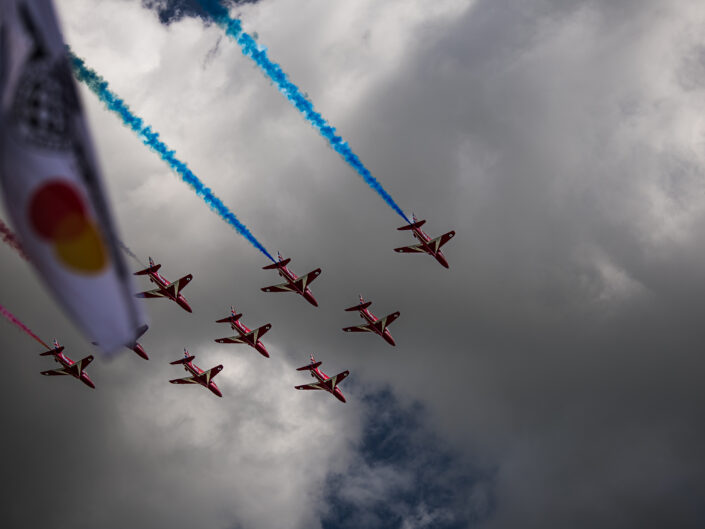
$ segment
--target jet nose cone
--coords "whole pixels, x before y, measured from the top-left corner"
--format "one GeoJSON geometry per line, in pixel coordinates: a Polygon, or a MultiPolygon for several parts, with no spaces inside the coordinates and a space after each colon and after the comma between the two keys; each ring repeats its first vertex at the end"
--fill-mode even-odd
{"type": "Polygon", "coordinates": [[[214,394],[222,398],[223,395],[217,386],[212,386],[211,389],[214,394]]]}
{"type": "Polygon", "coordinates": [[[311,304],[316,307],[318,307],[318,304],[316,300],[310,292],[311,291],[307,291],[304,295],[305,299],[311,304]]]}

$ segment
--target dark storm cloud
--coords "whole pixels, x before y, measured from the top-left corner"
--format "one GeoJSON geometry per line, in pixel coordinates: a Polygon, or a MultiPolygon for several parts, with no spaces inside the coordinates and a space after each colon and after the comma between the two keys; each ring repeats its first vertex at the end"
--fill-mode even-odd
{"type": "MultiPolygon", "coordinates": [[[[142,5],[157,12],[161,22],[165,24],[170,24],[178,21],[185,17],[195,17],[207,18],[208,16],[203,10],[198,0],[142,0],[142,5]]],[[[260,0],[232,0],[228,1],[224,0],[223,5],[249,4],[258,2],[260,0]]]]}
{"type": "MultiPolygon", "coordinates": [[[[703,489],[702,406],[698,381],[703,367],[699,315],[702,310],[702,242],[695,227],[701,224],[702,154],[650,128],[669,122],[669,133],[680,133],[674,121],[692,113],[675,77],[684,67],[679,58],[650,68],[646,49],[660,55],[658,41],[676,38],[658,22],[678,16],[678,9],[665,10],[661,3],[621,5],[591,2],[553,8],[547,3],[480,2],[431,46],[419,46],[412,64],[377,94],[381,134],[392,138],[397,126],[405,131],[403,141],[389,142],[382,163],[390,172],[402,170],[407,188],[424,197],[423,209],[455,217],[447,226],[463,226],[448,253],[454,271],[463,270],[442,306],[428,307],[444,336],[432,345],[438,326],[415,331],[416,341],[439,353],[445,376],[438,387],[412,375],[408,390],[431,394],[445,430],[456,432],[459,444],[480,445],[500,461],[496,513],[487,526],[545,525],[546,521],[574,527],[660,526],[675,518],[682,526],[695,527],[703,522],[696,494],[682,494],[682,489],[703,489]],[[447,387],[463,388],[464,400],[455,400],[447,387]],[[673,79],[664,88],[660,76],[673,79]]],[[[685,37],[675,45],[690,61],[699,39],[685,37]]],[[[396,299],[404,318],[412,299],[396,299]]],[[[415,277],[402,271],[396,278],[411,285],[415,277]]]]}
{"type": "MultiPolygon", "coordinates": [[[[3,343],[15,362],[2,390],[9,405],[3,408],[3,453],[22,455],[8,462],[14,512],[38,525],[49,519],[30,506],[59,489],[65,496],[44,511],[67,526],[186,525],[314,527],[335,518],[335,508],[327,510],[331,482],[363,493],[388,480],[388,507],[361,496],[335,497],[332,504],[356,518],[370,505],[380,521],[404,511],[422,528],[419,490],[397,479],[428,476],[425,462],[437,462],[440,474],[426,479],[459,483],[458,492],[430,501],[437,511],[481,527],[701,527],[705,486],[701,315],[705,307],[705,214],[702,38],[705,14],[699,2],[600,1],[359,2],[352,4],[275,0],[242,8],[242,21],[309,96],[401,206],[420,215],[432,236],[454,228],[458,236],[444,248],[452,269],[446,271],[426,256],[394,254],[391,248],[412,242],[394,215],[328,147],[229,41],[223,40],[205,68],[199,68],[222,35],[214,28],[184,16],[164,30],[154,13],[121,2],[64,7],[71,42],[160,133],[272,251],[283,250],[297,273],[323,268],[312,288],[322,307],[315,309],[293,295],[260,293],[259,288],[277,281],[262,258],[177,182],[154,156],[84,93],[124,240],[141,259],[152,253],[171,280],[193,271],[194,280],[185,293],[195,310],[190,316],[168,302],[149,304],[152,325],[144,340],[151,362],[133,356],[92,366],[98,388],[87,401],[85,387],[37,376],[47,365],[20,333],[3,328],[3,343]],[[225,316],[231,303],[243,311],[249,327],[271,322],[269,360],[209,341],[229,333],[212,320],[225,316]],[[203,367],[222,362],[223,401],[165,383],[180,371],[166,363],[188,345],[203,367]],[[326,372],[352,371],[343,388],[349,404],[292,389],[310,352],[323,359],[326,372]],[[346,335],[339,330],[360,320],[341,309],[355,303],[358,292],[372,300],[374,314],[402,313],[392,327],[396,349],[372,335],[346,335]],[[393,429],[419,401],[426,411],[397,439],[393,429]],[[386,409],[363,396],[387,387],[400,406],[386,409]],[[407,443],[416,457],[397,456],[382,451],[388,439],[407,443]],[[462,498],[489,507],[478,520],[456,506],[462,498]],[[380,414],[379,430],[363,429],[373,410],[380,414]],[[84,497],[80,513],[70,501],[84,497]]],[[[88,350],[18,258],[4,253],[0,300],[45,340],[57,335],[78,358],[88,350]]]]}

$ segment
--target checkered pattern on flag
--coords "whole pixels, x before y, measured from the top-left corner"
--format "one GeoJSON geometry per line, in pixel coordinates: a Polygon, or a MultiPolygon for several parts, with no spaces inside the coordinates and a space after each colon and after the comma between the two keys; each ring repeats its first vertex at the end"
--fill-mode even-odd
{"type": "Polygon", "coordinates": [[[67,60],[63,41],[50,0],[1,0],[0,8],[0,181],[8,213],[25,250],[39,274],[58,301],[90,339],[108,352],[133,342],[144,327],[144,316],[134,297],[129,272],[116,244],[116,237],[89,136],[67,60]]]}

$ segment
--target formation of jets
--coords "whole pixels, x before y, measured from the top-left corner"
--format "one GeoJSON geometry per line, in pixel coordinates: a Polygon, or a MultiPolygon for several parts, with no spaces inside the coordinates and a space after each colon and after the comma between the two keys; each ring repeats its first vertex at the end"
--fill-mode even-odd
{"type": "MultiPolygon", "coordinates": [[[[88,129],[77,101],[75,86],[66,78],[68,67],[65,45],[50,2],[3,1],[2,55],[3,63],[0,114],[0,148],[2,154],[0,189],[29,262],[35,267],[54,295],[86,335],[110,352],[126,346],[147,361],[149,357],[137,340],[147,328],[142,309],[131,294],[124,272],[124,262],[119,258],[113,224],[101,187],[101,178],[90,143],[88,129]],[[63,119],[51,120],[49,115],[57,115],[63,119]],[[39,78],[41,83],[28,83],[39,78]]],[[[156,288],[136,294],[137,298],[164,298],[172,300],[187,312],[193,312],[182,291],[194,279],[190,273],[172,283],[159,273],[161,266],[149,256],[149,266],[133,274],[147,277],[156,288]]],[[[283,283],[262,288],[263,292],[294,292],[314,306],[319,306],[308,286],[322,273],[318,268],[300,277],[288,268],[289,261],[278,254],[278,259],[262,268],[275,271],[284,279],[283,283]]],[[[397,229],[411,231],[418,244],[394,249],[402,253],[428,253],[444,267],[450,267],[440,248],[456,235],[454,230],[432,240],[421,228],[427,222],[413,217],[413,223],[394,205],[409,225],[397,229]]],[[[260,339],[272,327],[269,323],[252,331],[240,321],[242,316],[231,307],[231,316],[216,321],[229,324],[238,335],[216,339],[216,343],[249,345],[266,358],[270,355],[260,339]]],[[[53,357],[61,368],[42,372],[46,376],[70,375],[92,388],[94,384],[85,371],[94,356],[88,356],[75,362],[63,353],[64,348],[55,340],[53,347],[40,355],[53,357]]],[[[342,329],[347,332],[373,332],[394,346],[388,326],[400,316],[398,311],[379,319],[369,311],[370,304],[361,297],[359,304],[344,310],[359,312],[365,324],[342,329]]],[[[191,376],[169,381],[175,384],[199,384],[219,396],[223,396],[212,379],[223,369],[222,364],[205,371],[193,364],[194,357],[185,348],[184,358],[170,363],[181,364],[191,376]]],[[[345,403],[338,385],[349,375],[347,370],[329,378],[319,368],[321,364],[311,354],[311,364],[298,370],[307,370],[318,381],[295,388],[326,390],[345,403]]],[[[85,69],[82,61],[74,56],[73,65],[85,69]]],[[[171,166],[180,173],[181,161],[171,166]]],[[[192,174],[184,180],[199,180],[192,174]]],[[[212,195],[208,201],[215,206],[212,195]]]]}
{"type": "MultiPolygon", "coordinates": [[[[149,256],[149,267],[134,274],[148,276],[150,281],[157,285],[156,289],[136,294],[140,298],[168,298],[189,312],[193,311],[182,293],[183,288],[191,282],[193,275],[189,274],[172,283],[159,273],[162,264],[156,264],[149,256]]],[[[320,275],[321,269],[316,269],[301,277],[289,270],[290,259],[285,259],[278,253],[278,261],[262,268],[266,270],[276,270],[287,282],[262,288],[263,292],[296,292],[314,306],[319,306],[308,285],[320,275]]],[[[269,323],[252,330],[242,322],[242,313],[237,311],[231,306],[230,315],[215,321],[219,323],[228,323],[237,334],[233,336],[214,339],[217,344],[246,344],[266,358],[271,357],[261,339],[273,326],[269,323]]],[[[360,325],[342,328],[346,332],[370,332],[378,335],[392,346],[397,345],[388,328],[400,315],[398,311],[379,318],[370,311],[371,301],[367,301],[360,295],[358,304],[343,310],[350,312],[357,311],[365,323],[360,325]]],[[[420,244],[394,249],[402,253],[427,253],[445,267],[450,267],[440,248],[454,236],[455,232],[451,231],[432,240],[420,227],[427,221],[418,219],[413,215],[413,222],[398,229],[411,231],[420,244]]],[[[195,384],[205,387],[218,397],[223,395],[213,379],[223,368],[222,364],[204,371],[193,363],[195,357],[184,348],[184,357],[169,364],[183,366],[190,376],[168,381],[174,384],[195,384]]],[[[317,382],[296,386],[296,390],[324,390],[343,402],[347,402],[338,385],[349,375],[348,369],[330,377],[320,370],[321,362],[315,360],[313,353],[307,366],[299,367],[296,371],[308,371],[317,382]]],[[[84,369],[93,361],[93,355],[74,362],[63,353],[64,348],[54,339],[54,348],[41,354],[45,356],[53,355],[55,361],[61,364],[62,368],[41,372],[47,376],[70,375],[91,387],[96,388],[84,369]]],[[[127,346],[145,360],[149,358],[143,347],[137,341],[127,346]]]]}

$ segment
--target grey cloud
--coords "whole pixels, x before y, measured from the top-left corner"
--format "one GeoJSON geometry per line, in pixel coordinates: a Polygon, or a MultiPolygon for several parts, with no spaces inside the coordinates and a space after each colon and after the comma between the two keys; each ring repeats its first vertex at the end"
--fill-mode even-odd
{"type": "MultiPolygon", "coordinates": [[[[403,408],[419,400],[427,410],[421,429],[431,429],[463,469],[493,469],[489,482],[461,489],[469,504],[489,505],[488,516],[467,523],[484,527],[531,527],[702,527],[705,485],[702,408],[703,217],[702,36],[705,13],[698,2],[451,2],[359,3],[345,7],[320,0],[307,5],[281,0],[240,7],[243,21],[331,121],[401,206],[428,220],[429,234],[455,229],[458,235],[447,247],[449,272],[425,256],[394,255],[392,248],[410,242],[397,218],[323,142],[229,40],[222,40],[217,58],[200,67],[221,36],[218,29],[186,16],[163,30],[154,14],[130,4],[104,2],[87,14],[77,1],[62,8],[69,41],[145,117],[272,251],[282,250],[300,274],[320,265],[324,274],[311,286],[322,307],[314,310],[295,297],[258,292],[277,277],[259,269],[267,261],[232,232],[87,94],[85,98],[125,241],[141,258],[153,253],[170,279],[191,271],[196,277],[185,293],[195,308],[192,317],[168,303],[149,305],[153,325],[143,341],[153,360],[126,357],[94,371],[100,389],[89,401],[83,388],[37,377],[44,363],[21,335],[2,332],[18,375],[8,378],[2,394],[19,402],[3,409],[3,422],[17,435],[3,438],[4,453],[20,454],[30,463],[7,471],[17,485],[14,510],[57,489],[73,500],[89,489],[85,509],[105,508],[117,525],[131,517],[179,524],[213,515],[214,525],[264,526],[287,519],[295,528],[323,523],[328,478],[339,475],[370,488],[380,468],[354,474],[366,409],[359,399],[374,388],[388,387],[403,408]],[[199,364],[223,362],[228,401],[163,385],[171,375],[167,363],[185,345],[197,352],[199,364]],[[221,348],[209,341],[224,331],[211,321],[223,316],[232,302],[245,311],[246,324],[274,323],[266,344],[276,353],[266,362],[250,351],[221,348]],[[310,351],[323,358],[326,370],[351,369],[349,403],[342,408],[317,394],[300,395],[289,388],[310,351]],[[372,300],[375,314],[402,311],[391,330],[399,346],[392,348],[374,336],[345,336],[339,329],[356,321],[341,309],[354,303],[358,292],[372,300]],[[266,511],[242,482],[263,494],[282,491],[276,506],[266,511]],[[79,455],[82,450],[94,473],[66,466],[59,454],[79,455]],[[215,487],[190,480],[199,467],[213,470],[215,487]],[[292,462],[256,456],[259,433],[266,453],[292,454],[292,462]],[[300,448],[322,430],[327,435],[311,455],[300,448]],[[212,447],[198,435],[199,428],[218,433],[212,447]],[[148,492],[132,492],[133,476],[148,484],[148,492]],[[194,503],[193,511],[174,508],[173,498],[194,503]],[[245,477],[224,475],[243,466],[245,477]]],[[[2,299],[41,336],[55,334],[78,352],[87,348],[14,255],[3,260],[2,299]]],[[[420,525],[430,514],[418,503],[407,519],[420,525]]],[[[52,519],[74,521],[67,506],[52,519]]]]}

